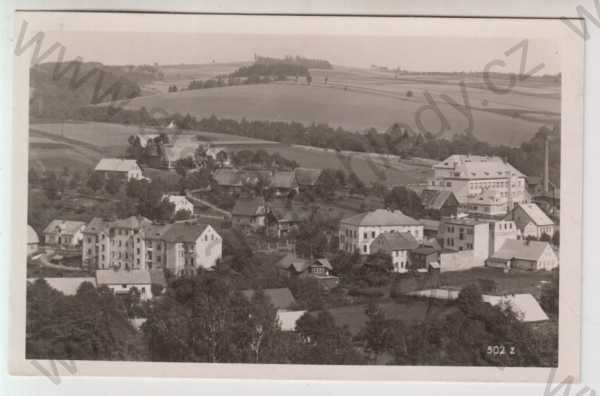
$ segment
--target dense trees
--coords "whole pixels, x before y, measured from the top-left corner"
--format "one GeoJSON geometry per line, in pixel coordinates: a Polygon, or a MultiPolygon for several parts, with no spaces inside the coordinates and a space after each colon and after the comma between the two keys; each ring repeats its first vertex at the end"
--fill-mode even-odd
{"type": "Polygon", "coordinates": [[[191,278],[182,278],[174,281],[163,297],[151,306],[143,331],[147,340],[152,359],[162,361],[242,362],[255,362],[266,363],[282,361],[286,358],[278,353],[281,334],[275,310],[260,291],[256,292],[250,301],[232,287],[226,278],[207,273],[200,273],[191,278]]]}
{"type": "Polygon", "coordinates": [[[398,210],[407,215],[417,219],[422,218],[426,213],[419,195],[415,192],[403,186],[395,187],[385,195],[384,199],[386,207],[392,210],[398,210]]]}
{"type": "Polygon", "coordinates": [[[116,360],[141,360],[147,358],[144,346],[137,338],[136,332],[129,322],[126,309],[122,302],[106,287],[95,288],[91,283],[82,283],[75,296],[67,296],[49,287],[45,280],[39,279],[27,286],[26,358],[32,359],[116,360]]]}
{"type": "Polygon", "coordinates": [[[330,313],[326,311],[321,311],[316,314],[312,314],[308,313],[302,316],[296,323],[296,330],[302,341],[302,347],[299,352],[296,363],[307,364],[343,364],[347,365],[358,364],[363,364],[365,360],[362,354],[355,349],[353,344],[352,337],[346,328],[336,326],[334,319],[330,313]]]}

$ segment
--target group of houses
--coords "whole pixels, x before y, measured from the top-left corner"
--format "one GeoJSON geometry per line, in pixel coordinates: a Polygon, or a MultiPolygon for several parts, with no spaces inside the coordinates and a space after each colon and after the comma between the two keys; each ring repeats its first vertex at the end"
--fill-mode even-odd
{"type": "Polygon", "coordinates": [[[213,174],[213,178],[217,186],[231,192],[241,192],[245,186],[255,186],[260,184],[264,188],[270,188],[276,197],[287,196],[291,193],[297,193],[307,191],[313,189],[317,186],[322,173],[322,169],[298,167],[291,171],[281,170],[264,170],[225,168],[216,169],[213,174]]]}
{"type": "Polygon", "coordinates": [[[342,219],[339,226],[340,250],[365,255],[381,252],[390,255],[395,272],[442,270],[440,271],[460,270],[483,266],[507,269],[550,270],[558,266],[558,253],[548,241],[554,234],[556,226],[538,205],[531,202],[525,176],[508,163],[497,157],[490,157],[463,155],[453,155],[433,166],[434,177],[427,186],[411,186],[419,193],[425,211],[435,211],[440,219],[414,219],[397,210],[379,209],[342,219]]]}

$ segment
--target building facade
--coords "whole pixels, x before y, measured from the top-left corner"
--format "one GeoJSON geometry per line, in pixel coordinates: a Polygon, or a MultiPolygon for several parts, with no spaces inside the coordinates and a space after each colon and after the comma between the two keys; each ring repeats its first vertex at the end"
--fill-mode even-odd
{"type": "Polygon", "coordinates": [[[532,237],[539,239],[545,234],[550,237],[552,237],[554,232],[555,226],[553,221],[543,212],[539,206],[534,203],[516,205],[507,218],[513,220],[519,229],[523,237],[523,238],[532,237]]]}
{"type": "Polygon", "coordinates": [[[89,223],[84,231],[84,240],[82,253],[83,265],[90,269],[139,270],[167,269],[178,275],[192,272],[200,267],[207,269],[213,267],[222,254],[222,237],[209,225],[179,223],[162,225],[158,224],[152,224],[148,219],[141,217],[132,217],[114,221],[105,221],[96,217],[89,223]]]}
{"type": "Polygon", "coordinates": [[[85,223],[80,221],[75,221],[56,219],[50,222],[43,232],[45,244],[65,249],[78,247],[84,237],[82,232],[85,227],[85,223]]]}
{"type": "Polygon", "coordinates": [[[473,250],[475,257],[484,260],[489,257],[490,249],[490,227],[489,222],[470,218],[445,218],[440,221],[440,227],[438,235],[444,249],[454,251],[473,250]]]}
{"type": "Polygon", "coordinates": [[[353,253],[357,252],[362,255],[372,254],[370,248],[372,243],[380,234],[388,232],[409,232],[420,244],[423,240],[424,227],[422,223],[404,214],[398,210],[377,209],[373,211],[360,214],[346,218],[340,221],[339,230],[339,243],[340,249],[349,253],[353,253]]]}
{"type": "Polygon", "coordinates": [[[529,203],[529,195],[527,191],[526,176],[511,165],[498,157],[494,157],[467,155],[453,155],[433,166],[434,178],[430,181],[433,187],[452,191],[462,206],[470,210],[487,212],[493,210],[497,214],[505,214],[517,203],[529,203]],[[478,197],[486,197],[479,201],[478,197]],[[490,196],[496,198],[491,201],[490,196]]]}

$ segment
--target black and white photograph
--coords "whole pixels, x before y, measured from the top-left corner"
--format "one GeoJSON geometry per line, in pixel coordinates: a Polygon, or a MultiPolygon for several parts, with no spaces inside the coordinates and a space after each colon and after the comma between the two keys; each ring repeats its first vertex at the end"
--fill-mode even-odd
{"type": "Polygon", "coordinates": [[[22,77],[21,104],[16,110],[23,141],[14,159],[20,166],[21,242],[11,282],[18,283],[17,355],[33,373],[42,360],[103,364],[105,374],[112,363],[125,363],[132,372],[138,364],[164,362],[159,375],[177,376],[176,367],[212,367],[233,378],[235,363],[269,372],[269,367],[310,369],[312,378],[339,378],[334,370],[368,368],[386,378],[405,379],[409,369],[426,375],[452,368],[458,380],[480,373],[486,381],[520,380],[547,378],[547,370],[568,367],[577,375],[581,270],[581,185],[583,46],[566,24],[553,20],[260,16],[42,12],[21,14],[15,26],[14,55],[22,77]]]}

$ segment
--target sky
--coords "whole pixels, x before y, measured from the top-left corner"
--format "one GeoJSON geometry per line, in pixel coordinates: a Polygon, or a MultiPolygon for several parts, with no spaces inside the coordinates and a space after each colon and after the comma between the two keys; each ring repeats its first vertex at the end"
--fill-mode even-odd
{"type": "MultiPolygon", "coordinates": [[[[413,71],[482,71],[486,64],[495,59],[506,61],[506,66],[493,68],[497,71],[512,72],[519,70],[522,54],[521,48],[508,56],[504,53],[523,39],[508,38],[444,37],[409,37],[333,35],[228,34],[132,32],[78,32],[68,31],[64,32],[50,32],[46,34],[47,46],[56,41],[66,47],[65,60],[81,57],[85,61],[96,61],[112,65],[135,64],[193,64],[251,61],[256,53],[262,56],[282,57],[286,55],[298,55],[329,60],[332,64],[368,68],[372,64],[413,71]]],[[[554,41],[545,39],[532,39],[528,41],[527,68],[531,68],[541,62],[545,65],[542,73],[553,74],[560,71],[560,56],[554,41]]]]}

